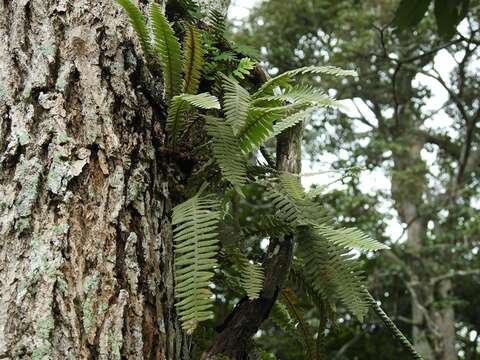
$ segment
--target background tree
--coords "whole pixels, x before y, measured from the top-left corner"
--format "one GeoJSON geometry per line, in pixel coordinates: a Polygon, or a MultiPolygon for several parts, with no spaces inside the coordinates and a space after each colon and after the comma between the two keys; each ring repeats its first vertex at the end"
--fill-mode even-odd
{"type": "MultiPolygon", "coordinates": [[[[338,155],[334,168],[366,167],[371,177],[379,169],[389,177],[390,189],[374,196],[356,179],[345,183],[350,189],[345,196],[332,192],[332,209],[349,208],[351,216],[342,215],[344,221],[365,222],[371,233],[379,232],[377,213],[360,215],[352,204],[365,205],[365,198],[374,209],[387,202],[393,207],[404,229],[404,241],[391,241],[393,248],[386,261],[379,260],[370,269],[378,294],[389,294],[381,300],[404,322],[402,328],[410,328],[416,344],[426,358],[451,359],[476,356],[479,344],[474,330],[479,328],[475,315],[467,320],[470,309],[465,303],[476,299],[465,298],[465,285],[478,289],[478,238],[471,231],[478,231],[478,123],[480,112],[477,99],[479,90],[475,75],[478,70],[478,2],[470,2],[470,12],[460,26],[460,30],[448,41],[435,30],[432,10],[412,32],[396,31],[392,24],[398,3],[389,1],[288,1],[263,1],[252,13],[250,19],[237,36],[260,50],[263,58],[272,71],[283,71],[310,63],[327,64],[356,68],[359,74],[356,81],[346,81],[338,91],[338,97],[355,98],[351,106],[358,109],[344,113],[340,119],[327,113],[317,116],[306,145],[313,159],[319,161],[326,152],[338,155]],[[430,79],[436,93],[446,93],[446,101],[432,109],[432,90],[421,80],[430,79]],[[439,58],[448,59],[454,66],[450,72],[440,67],[439,58]],[[439,126],[440,120],[449,124],[439,126]]],[[[372,349],[379,350],[376,334],[372,343],[353,330],[350,353],[358,356],[359,346],[366,354],[359,358],[369,358],[372,349]]],[[[344,348],[338,356],[348,356],[348,350],[344,348]]],[[[377,350],[387,359],[394,356],[377,350]]]]}

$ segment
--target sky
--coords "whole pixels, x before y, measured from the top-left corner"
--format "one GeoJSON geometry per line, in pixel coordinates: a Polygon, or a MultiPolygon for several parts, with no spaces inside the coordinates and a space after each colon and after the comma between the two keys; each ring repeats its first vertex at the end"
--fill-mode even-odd
{"type": "MultiPolygon", "coordinates": [[[[307,159],[302,161],[302,173],[311,175],[302,177],[302,185],[308,189],[312,184],[325,185],[329,184],[330,188],[341,188],[341,182],[334,182],[341,175],[337,172],[333,172],[331,165],[338,155],[332,154],[325,154],[320,157],[320,161],[313,163],[307,159]]],[[[362,171],[360,175],[360,189],[367,193],[373,193],[381,191],[390,191],[390,180],[383,170],[377,169],[373,171],[362,171]]],[[[425,107],[425,111],[433,111],[441,107],[448,98],[448,94],[435,80],[424,75],[418,75],[415,82],[429,87],[433,95],[428,101],[425,107]]],[[[393,215],[391,220],[387,220],[387,235],[394,241],[404,241],[406,236],[403,225],[399,222],[395,212],[389,202],[380,203],[379,210],[386,214],[393,215]]],[[[232,0],[228,15],[232,21],[239,20],[246,17],[255,4],[262,0],[232,0]]],[[[434,59],[435,67],[448,83],[448,75],[455,65],[455,60],[443,49],[434,59]]],[[[450,117],[441,111],[425,123],[425,127],[440,130],[452,131],[452,121],[450,117]]],[[[433,174],[435,174],[435,152],[424,151],[421,156],[426,162],[433,174]]],[[[344,112],[352,116],[360,116],[353,104],[352,100],[343,100],[344,112]]],[[[366,105],[357,100],[356,103],[360,110],[371,122],[375,123],[375,118],[366,105]]],[[[369,128],[359,122],[357,131],[368,131],[369,128]]],[[[461,31],[462,23],[459,28],[461,31]]],[[[448,134],[452,136],[453,132],[448,134]]]]}

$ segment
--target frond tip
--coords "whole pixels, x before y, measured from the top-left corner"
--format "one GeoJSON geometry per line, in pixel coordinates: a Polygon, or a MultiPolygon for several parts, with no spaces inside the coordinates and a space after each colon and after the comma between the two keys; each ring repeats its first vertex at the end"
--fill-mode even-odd
{"type": "Polygon", "coordinates": [[[150,16],[152,23],[152,27],[156,54],[159,57],[163,72],[165,91],[167,101],[179,93],[181,82],[181,56],[180,45],[170,24],[162,13],[160,8],[156,3],[152,3],[150,11],[150,16]]]}
{"type": "Polygon", "coordinates": [[[145,54],[150,54],[151,50],[149,32],[147,28],[145,19],[142,13],[136,5],[132,1],[128,0],[116,0],[118,4],[122,6],[126,13],[128,14],[130,22],[134,29],[139,39],[142,49],[145,54]]]}
{"type": "Polygon", "coordinates": [[[220,203],[214,196],[198,194],[173,209],[172,223],[175,227],[174,232],[176,281],[175,294],[177,301],[176,308],[184,329],[188,333],[192,333],[199,322],[209,319],[214,315],[211,310],[212,304],[211,299],[212,295],[209,289],[210,281],[213,276],[213,269],[217,266],[218,234],[218,224],[221,217],[220,203]]]}
{"type": "Polygon", "coordinates": [[[194,27],[190,26],[187,29],[187,33],[185,38],[183,55],[184,55],[183,67],[184,77],[183,92],[189,94],[196,94],[198,89],[203,62],[203,52],[200,35],[194,27]]]}

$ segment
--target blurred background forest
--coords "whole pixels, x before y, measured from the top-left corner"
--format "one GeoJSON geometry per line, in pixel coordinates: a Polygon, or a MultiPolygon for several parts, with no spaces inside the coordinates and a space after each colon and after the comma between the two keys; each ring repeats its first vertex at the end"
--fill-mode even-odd
{"type": "MultiPolygon", "coordinates": [[[[237,42],[251,47],[251,56],[259,60],[272,75],[302,66],[329,64],[358,71],[358,77],[352,80],[321,79],[320,87],[337,89],[331,95],[343,100],[344,108],[317,113],[306,128],[303,159],[303,172],[314,172],[303,185],[315,187],[327,194],[322,198],[341,223],[358,227],[391,247],[390,251],[366,255],[365,268],[371,293],[427,359],[460,359],[471,360],[480,358],[480,260],[478,255],[480,240],[480,133],[480,85],[478,78],[480,67],[479,1],[445,1],[435,1],[435,10],[430,1],[409,2],[415,7],[401,10],[397,1],[381,0],[266,0],[262,1],[236,1],[230,6],[231,32],[237,42]]],[[[298,316],[289,324],[282,323],[280,315],[274,313],[257,335],[265,359],[305,359],[315,353],[314,346],[325,346],[325,359],[404,359],[409,358],[373,314],[362,324],[343,311],[329,325],[325,343],[314,343],[316,329],[325,319],[323,315],[305,304],[316,300],[301,295],[292,297],[298,316]]],[[[218,295],[219,311],[231,309],[234,302],[218,295]]],[[[292,294],[299,284],[293,281],[292,294]]]]}

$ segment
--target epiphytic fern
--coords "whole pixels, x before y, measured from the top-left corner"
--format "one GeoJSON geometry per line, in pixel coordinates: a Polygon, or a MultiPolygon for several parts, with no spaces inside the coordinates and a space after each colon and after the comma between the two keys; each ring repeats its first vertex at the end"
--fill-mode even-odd
{"type": "Polygon", "coordinates": [[[364,283],[364,278],[358,263],[348,254],[347,250],[336,245],[322,238],[307,228],[302,228],[297,231],[298,247],[299,254],[305,262],[304,273],[306,277],[312,285],[314,289],[328,298],[339,298],[346,307],[357,317],[362,320],[368,310],[368,302],[365,296],[363,281],[364,283]]]}
{"type": "Polygon", "coordinates": [[[167,119],[167,129],[171,135],[174,144],[185,126],[185,121],[191,107],[192,106],[203,109],[219,109],[220,105],[216,97],[207,93],[202,93],[200,94],[184,94],[175,96],[171,101],[167,119]]]}
{"type": "Polygon", "coordinates": [[[213,155],[221,170],[223,177],[238,188],[245,184],[246,180],[246,162],[245,158],[241,152],[237,140],[234,135],[231,126],[223,119],[210,116],[206,116],[207,133],[212,137],[213,143],[213,155]]]}
{"type": "Polygon", "coordinates": [[[156,53],[159,57],[163,72],[165,88],[166,99],[169,100],[174,96],[178,94],[180,90],[181,80],[181,56],[180,45],[170,24],[162,13],[160,7],[155,3],[151,3],[150,16],[152,23],[153,36],[156,53]]]}
{"type": "Polygon", "coordinates": [[[250,261],[245,256],[241,259],[240,272],[240,283],[243,289],[247,295],[249,299],[254,299],[258,298],[261,291],[263,287],[263,283],[264,279],[263,269],[261,265],[250,261]]]}
{"type": "Polygon", "coordinates": [[[245,79],[245,75],[248,75],[252,69],[253,70],[255,67],[255,62],[253,62],[250,58],[246,57],[241,59],[240,60],[237,66],[237,68],[232,71],[232,75],[236,77],[241,79],[245,79]]]}
{"type": "Polygon", "coordinates": [[[222,80],[222,85],[224,92],[223,106],[224,108],[227,122],[231,125],[235,136],[245,124],[251,100],[248,91],[241,86],[237,81],[228,77],[224,76],[222,80]]]}
{"type": "Polygon", "coordinates": [[[360,230],[355,228],[334,228],[328,225],[315,225],[314,228],[315,232],[322,236],[329,241],[337,245],[350,249],[372,250],[373,251],[385,249],[389,249],[389,247],[371,238],[360,230]]]}
{"type": "Polygon", "coordinates": [[[200,35],[194,27],[188,25],[183,50],[183,69],[184,75],[183,92],[189,94],[196,94],[198,89],[201,73],[203,61],[203,52],[200,35]]]}
{"type": "Polygon", "coordinates": [[[308,66],[285,72],[271,79],[264,84],[257,90],[253,96],[254,98],[258,98],[267,95],[271,95],[276,87],[288,87],[296,76],[308,74],[319,75],[344,76],[355,76],[357,72],[350,70],[344,70],[336,67],[330,66],[308,66]]]}
{"type": "Polygon", "coordinates": [[[221,217],[220,202],[212,195],[202,195],[200,193],[174,208],[172,218],[172,223],[175,227],[174,232],[176,279],[175,294],[179,301],[176,305],[179,316],[182,322],[182,326],[187,332],[192,333],[198,323],[212,317],[211,291],[209,289],[210,281],[213,276],[212,271],[217,264],[216,258],[218,247],[218,225],[221,217]]]}
{"type": "Polygon", "coordinates": [[[129,19],[134,29],[138,35],[141,46],[145,54],[149,55],[151,52],[150,36],[149,33],[144,16],[137,6],[129,0],[116,0],[122,6],[129,17],[129,19]]]}

